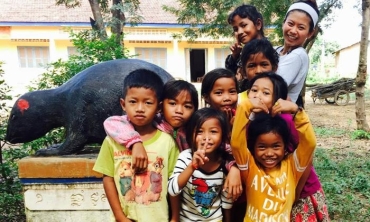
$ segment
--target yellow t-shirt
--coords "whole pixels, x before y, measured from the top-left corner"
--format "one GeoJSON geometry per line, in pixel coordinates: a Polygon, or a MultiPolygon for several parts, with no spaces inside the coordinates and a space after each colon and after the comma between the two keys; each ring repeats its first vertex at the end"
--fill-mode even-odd
{"type": "Polygon", "coordinates": [[[248,96],[247,91],[244,91],[238,94],[238,104],[243,103],[241,102],[248,98],[248,96]]]}
{"type": "Polygon", "coordinates": [[[306,113],[303,110],[298,112],[295,117],[295,126],[299,133],[299,143],[298,148],[284,159],[278,167],[270,170],[265,170],[259,167],[247,147],[247,141],[246,136],[251,104],[247,98],[240,103],[237,109],[231,137],[231,144],[232,152],[239,167],[246,185],[247,209],[244,221],[290,221],[290,214],[295,197],[295,189],[297,184],[312,156],[316,145],[316,140],[313,128],[306,113]]]}

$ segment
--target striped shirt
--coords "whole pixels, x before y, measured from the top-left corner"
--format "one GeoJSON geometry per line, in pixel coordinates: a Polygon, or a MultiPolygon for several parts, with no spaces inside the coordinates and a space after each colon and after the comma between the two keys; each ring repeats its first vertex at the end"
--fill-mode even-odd
{"type": "Polygon", "coordinates": [[[222,209],[230,209],[232,206],[232,199],[226,199],[227,193],[223,191],[223,184],[226,177],[225,171],[222,163],[214,172],[205,172],[201,169],[195,170],[193,174],[189,179],[185,187],[180,190],[178,184],[178,178],[180,174],[192,161],[192,152],[190,148],[180,153],[172,175],[169,180],[168,185],[168,191],[171,196],[175,196],[181,194],[181,198],[180,221],[222,221],[222,209]]]}

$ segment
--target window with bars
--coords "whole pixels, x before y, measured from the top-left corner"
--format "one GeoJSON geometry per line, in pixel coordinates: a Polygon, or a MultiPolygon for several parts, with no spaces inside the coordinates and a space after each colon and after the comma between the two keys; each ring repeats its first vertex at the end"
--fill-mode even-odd
{"type": "Polygon", "coordinates": [[[38,68],[46,66],[49,62],[49,47],[44,47],[22,46],[18,46],[17,48],[18,52],[18,56],[19,66],[22,68],[38,68]]]}
{"type": "Polygon", "coordinates": [[[225,67],[225,61],[226,57],[230,54],[230,50],[227,48],[216,48],[215,51],[215,68],[225,67]]]}
{"type": "Polygon", "coordinates": [[[67,51],[68,57],[72,55],[78,55],[79,54],[76,47],[67,47],[67,51]]]}
{"type": "Polygon", "coordinates": [[[157,65],[164,69],[168,68],[167,67],[167,49],[165,48],[135,48],[135,53],[137,56],[137,58],[143,60],[157,65]]]}

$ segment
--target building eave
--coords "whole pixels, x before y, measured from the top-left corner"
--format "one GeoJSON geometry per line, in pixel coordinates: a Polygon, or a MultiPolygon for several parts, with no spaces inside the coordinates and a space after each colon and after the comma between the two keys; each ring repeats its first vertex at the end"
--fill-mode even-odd
{"type": "MultiPolygon", "coordinates": [[[[48,27],[52,26],[63,27],[89,27],[92,25],[88,22],[8,22],[0,21],[0,26],[9,26],[18,27],[22,26],[39,27],[48,27]]],[[[139,23],[133,26],[129,25],[126,25],[126,27],[134,27],[153,28],[186,28],[191,26],[187,24],[167,23],[139,23]]],[[[201,25],[198,26],[201,27],[201,25]]]]}

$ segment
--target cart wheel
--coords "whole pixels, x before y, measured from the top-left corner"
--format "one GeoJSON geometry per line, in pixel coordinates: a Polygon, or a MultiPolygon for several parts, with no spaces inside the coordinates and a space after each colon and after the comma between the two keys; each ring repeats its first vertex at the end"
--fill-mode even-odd
{"type": "Polygon", "coordinates": [[[334,104],[335,102],[335,97],[328,97],[324,99],[326,100],[325,101],[329,104],[334,104]]]}
{"type": "Polygon", "coordinates": [[[345,90],[338,90],[336,93],[334,99],[335,97],[335,103],[340,106],[344,106],[348,104],[350,97],[349,98],[349,93],[345,90]]]}

